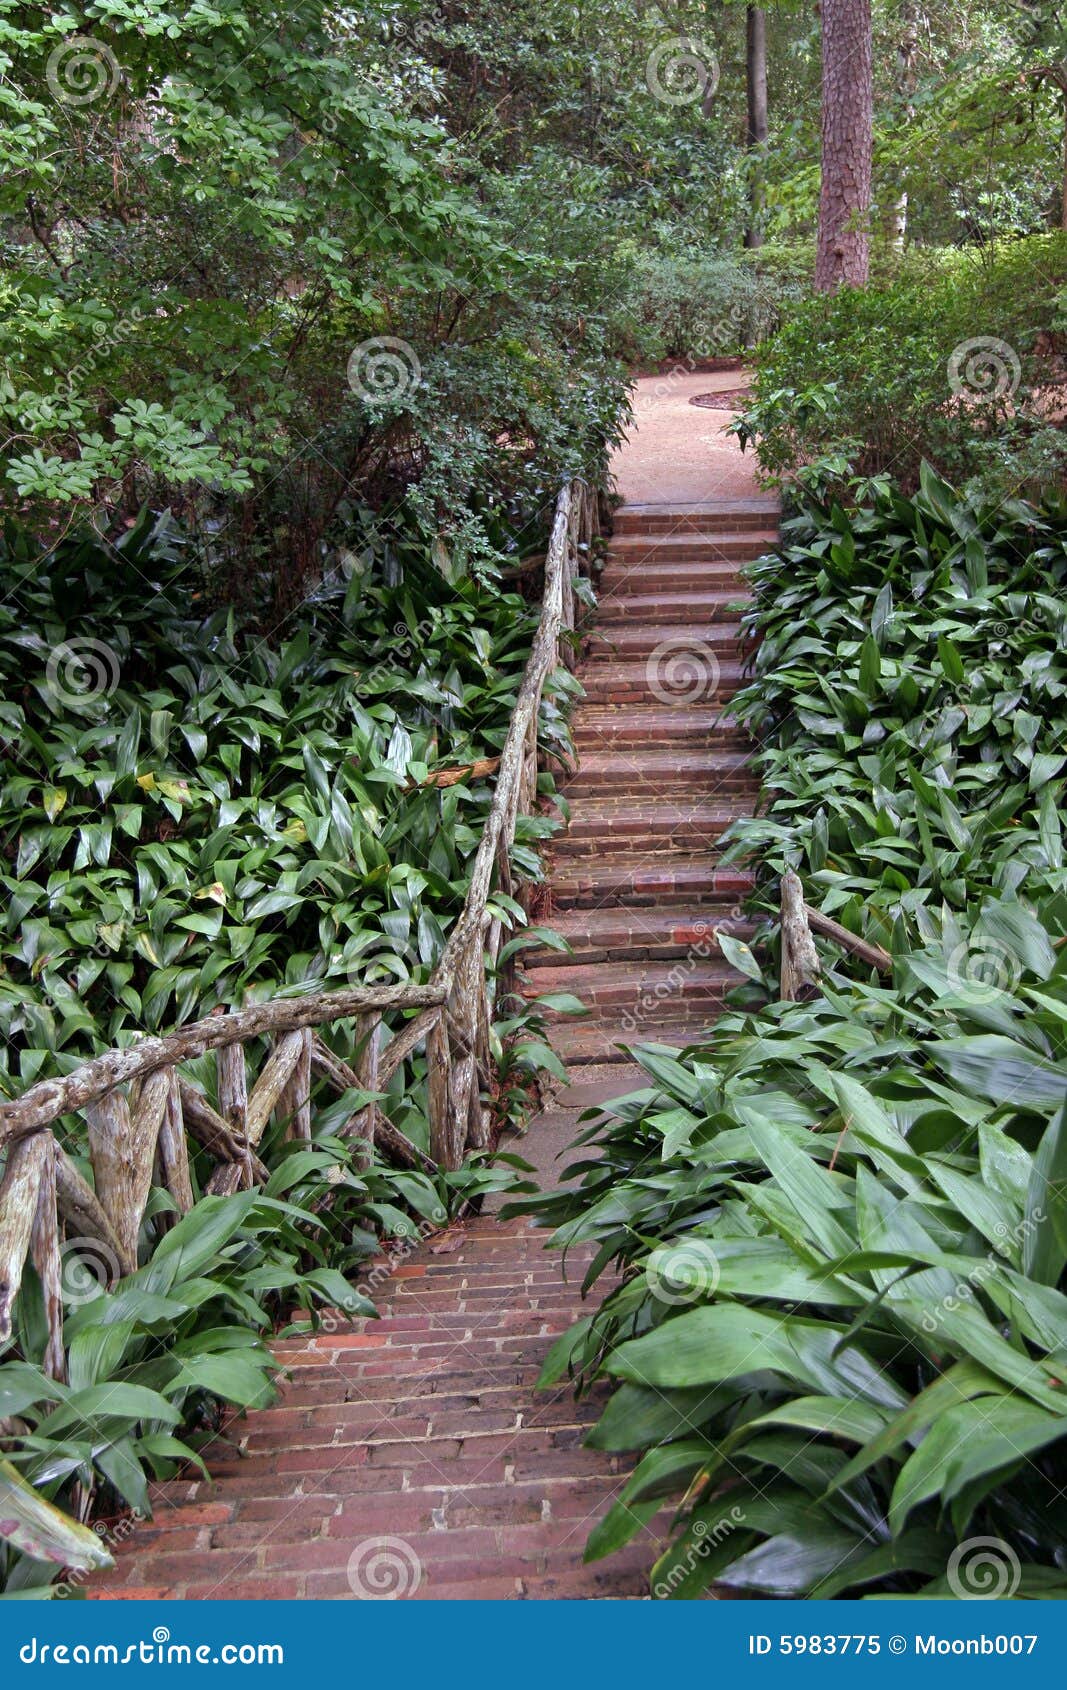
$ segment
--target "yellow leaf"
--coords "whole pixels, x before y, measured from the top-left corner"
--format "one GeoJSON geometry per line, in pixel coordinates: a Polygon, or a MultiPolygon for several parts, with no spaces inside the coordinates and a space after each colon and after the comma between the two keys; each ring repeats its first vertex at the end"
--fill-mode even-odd
{"type": "Polygon", "coordinates": [[[208,886],[198,889],[194,894],[194,899],[199,900],[209,899],[224,907],[228,899],[225,888],[217,881],[208,886]]]}
{"type": "Polygon", "coordinates": [[[136,782],[144,791],[148,792],[154,790],[155,786],[155,778],[152,773],[136,776],[136,782]]]}
{"type": "Polygon", "coordinates": [[[135,946],[140,953],[156,967],[162,967],[161,960],[155,950],[149,936],[145,933],[141,933],[136,937],[135,946]]]}
{"type": "Polygon", "coordinates": [[[57,787],[46,787],[43,793],[43,806],[50,822],[54,822],[64,807],[67,801],[67,793],[65,789],[57,787]]]}

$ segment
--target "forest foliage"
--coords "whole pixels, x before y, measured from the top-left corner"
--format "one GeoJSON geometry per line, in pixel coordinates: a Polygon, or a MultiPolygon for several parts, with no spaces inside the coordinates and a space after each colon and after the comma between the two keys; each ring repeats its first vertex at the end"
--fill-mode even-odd
{"type": "MultiPolygon", "coordinates": [[[[1004,1438],[1019,1438],[1054,1477],[1061,1408],[1047,1363],[1062,1334],[1062,966],[1062,641],[1063,511],[1047,488],[1062,477],[1064,46],[1054,7],[908,1],[874,6],[872,286],[811,298],[819,171],[819,23],[791,0],[767,12],[769,139],[749,135],[745,7],[372,2],[356,10],[268,0],[90,0],[58,9],[0,0],[0,475],[3,483],[0,1012],[6,1094],[103,1048],[222,1007],[328,984],[426,977],[460,905],[490,786],[427,779],[499,749],[535,618],[509,570],[539,551],[559,484],[577,473],[602,487],[634,366],[683,366],[762,344],[753,407],[739,425],[769,472],[835,488],[843,502],[807,507],[755,578],[764,656],[746,710],[774,729],[762,761],[768,808],[737,845],[802,868],[809,894],[894,950],[892,988],[835,971],[820,1002],[785,1014],[765,1004],[762,964],[705,1049],[642,1055],[652,1087],[611,1111],[604,1152],[561,1236],[594,1237],[630,1277],[554,1361],[625,1378],[596,1436],[606,1448],[652,1448],[591,1550],[604,1553],[667,1497],[687,1493],[667,1594],[724,1584],[783,1594],[917,1585],[943,1568],[953,1532],[980,1521],[1015,1546],[1029,1593],[1057,1588],[1060,1523],[1036,1530],[1029,1481],[1005,1472],[1004,1438]],[[746,1515],[709,1563],[689,1557],[728,1457],[744,1475],[746,1515]],[[1018,961],[977,1000],[966,958],[992,949],[1018,961]],[[953,359],[977,339],[994,383],[952,386],[953,359]],[[978,1273],[981,1281],[933,1334],[918,1313],[978,1273]],[[959,499],[922,461],[973,486],[959,499]]],[[[158,1187],[148,1201],[135,1271],[111,1287],[76,1249],[67,1264],[65,1381],[47,1377],[40,1291],[29,1268],[0,1377],[8,1591],[42,1590],[52,1572],[40,1538],[49,1503],[143,1512],[149,1482],[201,1461],[225,1414],[269,1399],[271,1328],[329,1305],[371,1313],[358,1276],[385,1239],[408,1239],[510,1176],[476,1165],[447,1176],[360,1161],[339,1132],[359,1099],[317,1100],[310,1145],[267,1134],[264,1190],[205,1199],[206,1159],[194,1159],[195,1209],[180,1221],[158,1187]]],[[[532,1067],[554,1065],[533,1006],[495,1031],[502,1114],[532,1067]]],[[[566,746],[567,680],[542,710],[542,748],[566,746]]],[[[417,1148],[426,1127],[399,1077],[387,1107],[417,1148]]],[[[547,820],[520,832],[514,867],[534,879],[547,820]]],[[[80,1128],[67,1122],[65,1145],[88,1174],[80,1128]]],[[[191,1075],[210,1099],[215,1071],[205,1061],[191,1075]]]]}

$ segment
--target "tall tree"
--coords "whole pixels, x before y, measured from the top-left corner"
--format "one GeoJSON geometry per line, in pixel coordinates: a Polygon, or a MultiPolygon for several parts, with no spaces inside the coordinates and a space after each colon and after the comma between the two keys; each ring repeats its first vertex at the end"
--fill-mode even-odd
{"type": "Polygon", "coordinates": [[[750,173],[750,218],[744,241],[745,247],[753,249],[763,245],[763,216],[765,204],[765,156],[768,128],[766,14],[762,7],[750,5],[746,9],[746,72],[747,106],[746,141],[749,152],[750,173]]]}
{"type": "Polygon", "coordinates": [[[873,108],[871,0],[822,0],[822,57],[821,178],[815,284],[820,291],[833,292],[842,284],[862,286],[868,280],[869,258],[868,224],[871,194],[873,108]]]}

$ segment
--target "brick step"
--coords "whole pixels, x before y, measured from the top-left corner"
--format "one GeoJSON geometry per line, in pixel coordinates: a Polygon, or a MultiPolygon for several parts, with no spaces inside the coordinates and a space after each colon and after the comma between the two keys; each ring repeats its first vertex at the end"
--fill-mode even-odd
{"type": "Polygon", "coordinates": [[[608,1011],[622,1018],[632,1035],[637,1030],[633,1023],[654,1025],[675,1024],[697,1012],[708,1014],[721,1004],[726,992],[740,983],[745,977],[718,958],[703,960],[690,956],[653,962],[639,957],[627,962],[586,962],[579,971],[565,967],[543,967],[531,971],[530,982],[531,993],[572,992],[594,1011],[608,1011]]]}
{"type": "Polygon", "coordinates": [[[648,592],[638,595],[630,592],[602,597],[598,605],[594,634],[603,630],[606,639],[614,638],[617,624],[632,626],[639,620],[646,624],[680,625],[686,628],[711,624],[737,626],[738,602],[748,597],[743,588],[734,591],[648,592]]]}
{"type": "Polygon", "coordinates": [[[649,1088],[652,1084],[649,1076],[635,1064],[610,1063],[599,1067],[594,1065],[585,1068],[580,1076],[571,1080],[557,1096],[556,1101],[560,1107],[582,1110],[614,1100],[630,1092],[649,1088]]]}
{"type": "Polygon", "coordinates": [[[751,596],[751,588],[741,573],[739,564],[717,561],[684,561],[657,560],[654,567],[628,562],[606,563],[597,585],[601,606],[617,595],[654,598],[666,591],[690,591],[741,597],[751,596]]]}
{"type": "Polygon", "coordinates": [[[581,703],[575,712],[572,723],[572,736],[580,758],[592,752],[624,747],[629,749],[697,746],[719,750],[751,748],[751,740],[746,729],[714,703],[681,709],[656,702],[649,705],[630,705],[614,708],[599,701],[581,703]]]}
{"type": "Polygon", "coordinates": [[[567,831],[554,842],[555,859],[568,856],[645,850],[649,853],[699,849],[719,838],[744,811],[743,806],[703,802],[689,803],[624,803],[614,800],[586,799],[575,805],[567,831]]]}
{"type": "Polygon", "coordinates": [[[749,682],[741,658],[702,653],[698,640],[696,652],[669,652],[655,660],[607,661],[595,660],[583,665],[580,677],[587,699],[593,703],[622,705],[631,702],[650,706],[660,704],[681,714],[694,706],[720,705],[749,682]]]}
{"type": "Polygon", "coordinates": [[[582,756],[578,773],[567,780],[564,789],[567,799],[627,792],[659,797],[682,792],[694,796],[725,792],[737,792],[752,796],[759,788],[746,751],[680,747],[667,750],[647,749],[590,750],[582,756]]]}
{"type": "Polygon", "coordinates": [[[709,621],[699,617],[692,622],[652,623],[641,617],[625,622],[597,626],[587,642],[582,673],[583,685],[597,663],[629,660],[638,656],[648,657],[669,665],[703,659],[709,651],[717,661],[741,659],[745,651],[739,622],[735,620],[709,621]]]}
{"type": "MultiPolygon", "coordinates": [[[[684,1006],[676,1002],[674,1021],[659,1023],[623,1024],[620,1016],[609,1013],[603,1020],[554,1023],[551,1029],[552,1047],[574,1076],[575,1072],[595,1068],[599,1074],[608,1066],[615,1066],[623,1073],[628,1073],[633,1064],[625,1048],[640,1044],[661,1044],[676,1050],[701,1041],[717,1017],[719,1006],[701,1007],[687,1020],[684,1006]]],[[[631,1089],[625,1080],[620,1090],[631,1089]]]]}
{"type": "MultiPolygon", "coordinates": [[[[721,926],[729,935],[748,940],[755,924],[738,917],[729,901],[719,906],[688,907],[679,905],[562,910],[552,917],[551,928],[571,945],[570,955],[545,947],[523,952],[522,966],[530,971],[533,987],[545,968],[557,973],[583,971],[590,962],[624,962],[629,958],[638,966],[643,959],[660,960],[694,956],[712,962],[723,958],[715,930],[721,926]]],[[[582,996],[580,984],[570,988],[582,996]]]]}
{"type": "Polygon", "coordinates": [[[755,874],[737,865],[724,865],[713,852],[682,852],[657,857],[646,851],[621,851],[600,857],[569,856],[555,861],[549,883],[553,911],[544,915],[544,923],[551,926],[562,910],[599,908],[609,903],[637,907],[653,907],[672,904],[688,907],[741,903],[754,892],[755,874]]]}
{"type": "Polygon", "coordinates": [[[737,531],[754,527],[762,529],[776,529],[780,514],[780,503],[776,497],[755,495],[743,500],[726,500],[679,504],[627,503],[614,512],[614,534],[669,532],[688,530],[704,532],[737,531]]]}
{"type": "Polygon", "coordinates": [[[650,566],[675,561],[724,562],[736,565],[761,557],[773,548],[777,538],[773,531],[753,530],[739,533],[702,533],[696,532],[626,533],[612,537],[606,552],[607,561],[630,566],[640,562],[650,566]]]}

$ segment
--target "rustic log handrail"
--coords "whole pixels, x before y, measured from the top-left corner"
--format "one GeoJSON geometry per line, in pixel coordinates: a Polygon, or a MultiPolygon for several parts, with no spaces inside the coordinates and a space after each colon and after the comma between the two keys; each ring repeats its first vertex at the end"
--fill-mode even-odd
{"type": "Polygon", "coordinates": [[[884,948],[861,938],[830,917],[805,902],[801,880],[791,868],[782,875],[780,887],[781,913],[780,996],[784,1002],[810,998],[817,993],[821,963],[812,933],[820,933],[881,973],[892,973],[894,959],[884,948]]]}
{"type": "Polygon", "coordinates": [[[0,1104],[0,1146],[7,1149],[0,1194],[0,1343],[10,1337],[12,1309],[29,1256],[44,1289],[49,1336],[46,1364],[53,1377],[63,1378],[61,1272],[63,1250],[92,1246],[96,1268],[103,1261],[108,1282],[135,1269],[141,1224],[152,1184],[165,1188],[181,1214],[194,1204],[188,1139],[216,1159],[204,1191],[224,1195],[262,1183],[268,1175],[257,1149],[272,1116],[292,1139],[310,1139],[312,1089],[317,1077],[340,1093],[361,1093],[342,1132],[368,1161],[375,1147],[407,1167],[455,1169],[468,1152],[488,1144],[490,1124],[482,1099],[490,1081],[495,966],[503,938],[503,921],[489,904],[494,884],[513,894],[509,856],[520,814],[531,813],[537,797],[539,709],[546,680],[571,654],[560,637],[575,626],[574,576],[587,567],[599,521],[596,492],[574,481],[559,493],[544,569],[541,614],[500,756],[493,798],[471,869],[466,900],[428,983],[308,992],[209,1016],[162,1037],[143,1036],[82,1063],[65,1076],[41,1080],[16,1099],[0,1104]],[[425,1045],[429,1156],[383,1114],[382,1090],[421,1043],[425,1045]],[[94,1180],[90,1186],[49,1128],[75,1111],[83,1113],[94,1180]],[[179,1064],[215,1051],[217,1106],[179,1070],[179,1064]],[[356,1055],[348,1062],[326,1047],[317,1030],[341,1022],[354,1022],[356,1055]],[[245,1045],[265,1036],[270,1048],[254,1082],[249,1077],[245,1045]],[[384,1015],[409,1013],[385,1042],[384,1015]]]}

